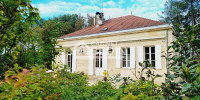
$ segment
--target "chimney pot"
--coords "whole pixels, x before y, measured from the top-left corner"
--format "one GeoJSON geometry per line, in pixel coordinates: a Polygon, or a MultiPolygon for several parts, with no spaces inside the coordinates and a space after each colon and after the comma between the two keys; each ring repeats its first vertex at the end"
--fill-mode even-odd
{"type": "Polygon", "coordinates": [[[96,12],[95,21],[94,20],[96,27],[98,27],[103,24],[104,14],[99,12],[96,12]]]}

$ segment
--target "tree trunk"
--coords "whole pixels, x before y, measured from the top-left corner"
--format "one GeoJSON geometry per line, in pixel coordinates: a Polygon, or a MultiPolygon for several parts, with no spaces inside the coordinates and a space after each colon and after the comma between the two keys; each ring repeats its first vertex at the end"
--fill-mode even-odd
{"type": "Polygon", "coordinates": [[[191,8],[190,9],[192,22],[192,26],[196,25],[195,20],[194,13],[194,9],[193,0],[190,0],[190,6],[191,8]]]}

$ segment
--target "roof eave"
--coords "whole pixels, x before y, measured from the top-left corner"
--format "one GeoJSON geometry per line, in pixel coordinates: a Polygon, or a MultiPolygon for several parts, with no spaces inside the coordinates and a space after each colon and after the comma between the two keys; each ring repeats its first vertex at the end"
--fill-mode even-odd
{"type": "Polygon", "coordinates": [[[163,24],[161,25],[151,26],[147,27],[143,27],[131,29],[122,30],[109,32],[99,33],[84,35],[76,36],[61,38],[57,39],[57,41],[61,41],[75,39],[89,37],[97,36],[108,35],[116,34],[128,32],[131,32],[144,30],[155,29],[168,27],[172,27],[172,25],[167,24],[163,24]]]}

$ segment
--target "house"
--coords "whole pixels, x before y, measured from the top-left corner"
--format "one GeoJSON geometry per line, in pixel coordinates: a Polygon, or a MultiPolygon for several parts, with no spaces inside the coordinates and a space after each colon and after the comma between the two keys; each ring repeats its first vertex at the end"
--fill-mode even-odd
{"type": "MultiPolygon", "coordinates": [[[[166,69],[167,62],[165,58],[160,56],[167,54],[167,48],[173,40],[172,31],[172,27],[165,23],[144,18],[132,15],[129,15],[111,19],[104,21],[104,17],[103,13],[97,12],[94,21],[94,25],[85,28],[63,36],[57,40],[58,44],[67,50],[63,52],[62,51],[61,55],[56,58],[56,62],[61,62],[64,64],[68,65],[72,68],[71,72],[83,72],[89,75],[103,76],[104,70],[108,71],[109,75],[115,75],[120,73],[123,76],[127,76],[134,77],[134,72],[141,69],[139,62],[147,61],[156,68],[155,73],[156,74],[164,75],[164,73],[167,73],[167,67],[166,69]]],[[[156,80],[156,82],[160,82],[164,81],[164,77],[156,80]]]]}

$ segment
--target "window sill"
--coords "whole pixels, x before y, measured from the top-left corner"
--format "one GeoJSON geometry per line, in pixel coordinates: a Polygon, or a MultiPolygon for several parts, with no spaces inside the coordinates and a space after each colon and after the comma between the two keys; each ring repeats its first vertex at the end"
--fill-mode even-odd
{"type": "Polygon", "coordinates": [[[135,68],[127,67],[120,67],[123,69],[133,69],[135,68]]]}

